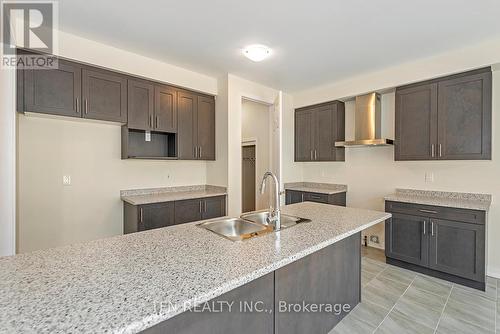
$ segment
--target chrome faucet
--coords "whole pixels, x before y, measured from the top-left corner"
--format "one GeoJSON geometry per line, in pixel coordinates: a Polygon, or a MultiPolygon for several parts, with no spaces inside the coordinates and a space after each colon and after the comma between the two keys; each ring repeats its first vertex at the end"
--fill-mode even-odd
{"type": "Polygon", "coordinates": [[[264,175],[260,185],[260,193],[264,195],[267,177],[271,177],[273,179],[275,188],[274,191],[274,206],[271,201],[270,199],[269,223],[274,223],[275,231],[279,231],[281,228],[280,200],[280,190],[278,178],[273,173],[268,171],[264,175]]]}

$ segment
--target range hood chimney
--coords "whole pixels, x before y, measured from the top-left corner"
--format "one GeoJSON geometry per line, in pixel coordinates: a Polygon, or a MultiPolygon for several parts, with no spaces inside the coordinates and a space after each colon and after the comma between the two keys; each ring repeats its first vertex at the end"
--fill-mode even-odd
{"type": "Polygon", "coordinates": [[[355,140],[351,141],[343,141],[335,142],[335,147],[354,147],[377,146],[385,146],[393,144],[393,140],[389,139],[381,138],[381,107],[380,94],[376,93],[372,93],[360,96],[357,96],[355,100],[355,140]]]}

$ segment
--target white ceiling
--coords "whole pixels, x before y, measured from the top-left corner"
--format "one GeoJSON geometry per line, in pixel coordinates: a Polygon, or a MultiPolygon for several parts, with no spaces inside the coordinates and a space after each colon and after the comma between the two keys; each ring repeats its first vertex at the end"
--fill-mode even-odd
{"type": "Polygon", "coordinates": [[[249,1],[227,0],[176,0],[116,0],[112,1],[94,0],[60,0],[59,5],[60,29],[65,31],[213,76],[230,73],[286,91],[295,91],[342,79],[347,77],[428,56],[500,36],[500,0],[334,0],[255,0],[249,1]],[[241,47],[255,43],[266,44],[274,50],[273,57],[261,63],[253,63],[241,55],[241,47]]]}

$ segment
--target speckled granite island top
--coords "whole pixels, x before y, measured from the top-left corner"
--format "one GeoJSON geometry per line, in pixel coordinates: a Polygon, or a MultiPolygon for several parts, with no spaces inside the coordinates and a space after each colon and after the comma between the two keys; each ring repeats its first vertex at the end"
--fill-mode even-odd
{"type": "Polygon", "coordinates": [[[409,189],[396,189],[395,193],[387,196],[383,199],[387,201],[392,201],[428,205],[433,205],[438,206],[459,208],[475,210],[488,211],[491,204],[491,195],[487,194],[468,193],[433,191],[409,189]]]}
{"type": "Polygon", "coordinates": [[[122,200],[133,205],[139,205],[165,202],[181,200],[227,195],[227,189],[223,187],[208,185],[196,185],[192,186],[184,186],[174,187],[156,188],[142,189],[122,190],[120,194],[122,200]]]}
{"type": "Polygon", "coordinates": [[[285,190],[291,190],[307,192],[311,192],[331,195],[344,192],[347,192],[347,185],[337,184],[322,183],[308,182],[299,182],[295,183],[285,183],[284,186],[285,190]]]}
{"type": "Polygon", "coordinates": [[[5,333],[21,332],[26,333],[101,333],[105,332],[122,333],[134,333],[150,327],[186,310],[184,306],[202,303],[225,293],[371,226],[387,219],[392,215],[382,212],[306,202],[282,207],[283,213],[309,218],[313,222],[295,226],[277,233],[272,233],[241,242],[232,242],[191,223],[126,235],[9,257],[0,257],[0,332],[5,333]],[[160,304],[170,306],[157,313],[160,304]]]}

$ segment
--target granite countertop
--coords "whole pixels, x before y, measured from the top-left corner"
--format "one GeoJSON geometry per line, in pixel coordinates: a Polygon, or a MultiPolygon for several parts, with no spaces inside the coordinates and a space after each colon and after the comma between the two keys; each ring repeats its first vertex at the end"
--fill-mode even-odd
{"type": "Polygon", "coordinates": [[[173,201],[180,200],[210,197],[223,195],[227,195],[227,189],[223,187],[208,185],[197,185],[193,186],[184,186],[174,187],[156,188],[142,189],[122,190],[120,195],[122,200],[133,205],[138,205],[173,201]]]}
{"type": "Polygon", "coordinates": [[[418,204],[439,206],[488,211],[491,204],[491,195],[487,194],[468,193],[433,191],[409,189],[396,189],[395,193],[387,196],[383,199],[387,201],[394,201],[418,204]]]}
{"type": "Polygon", "coordinates": [[[304,182],[299,182],[295,183],[285,183],[283,187],[287,190],[293,190],[298,191],[318,193],[332,195],[330,194],[335,194],[345,192],[347,192],[347,185],[335,184],[324,183],[304,182]]]}
{"type": "Polygon", "coordinates": [[[63,332],[105,333],[135,333],[168,319],[186,310],[185,306],[197,305],[216,297],[369,227],[390,218],[389,213],[306,202],[282,207],[282,213],[313,219],[311,223],[299,225],[275,233],[271,233],[240,242],[233,242],[189,223],[46,250],[0,258],[0,332],[46,333],[63,332]]]}

